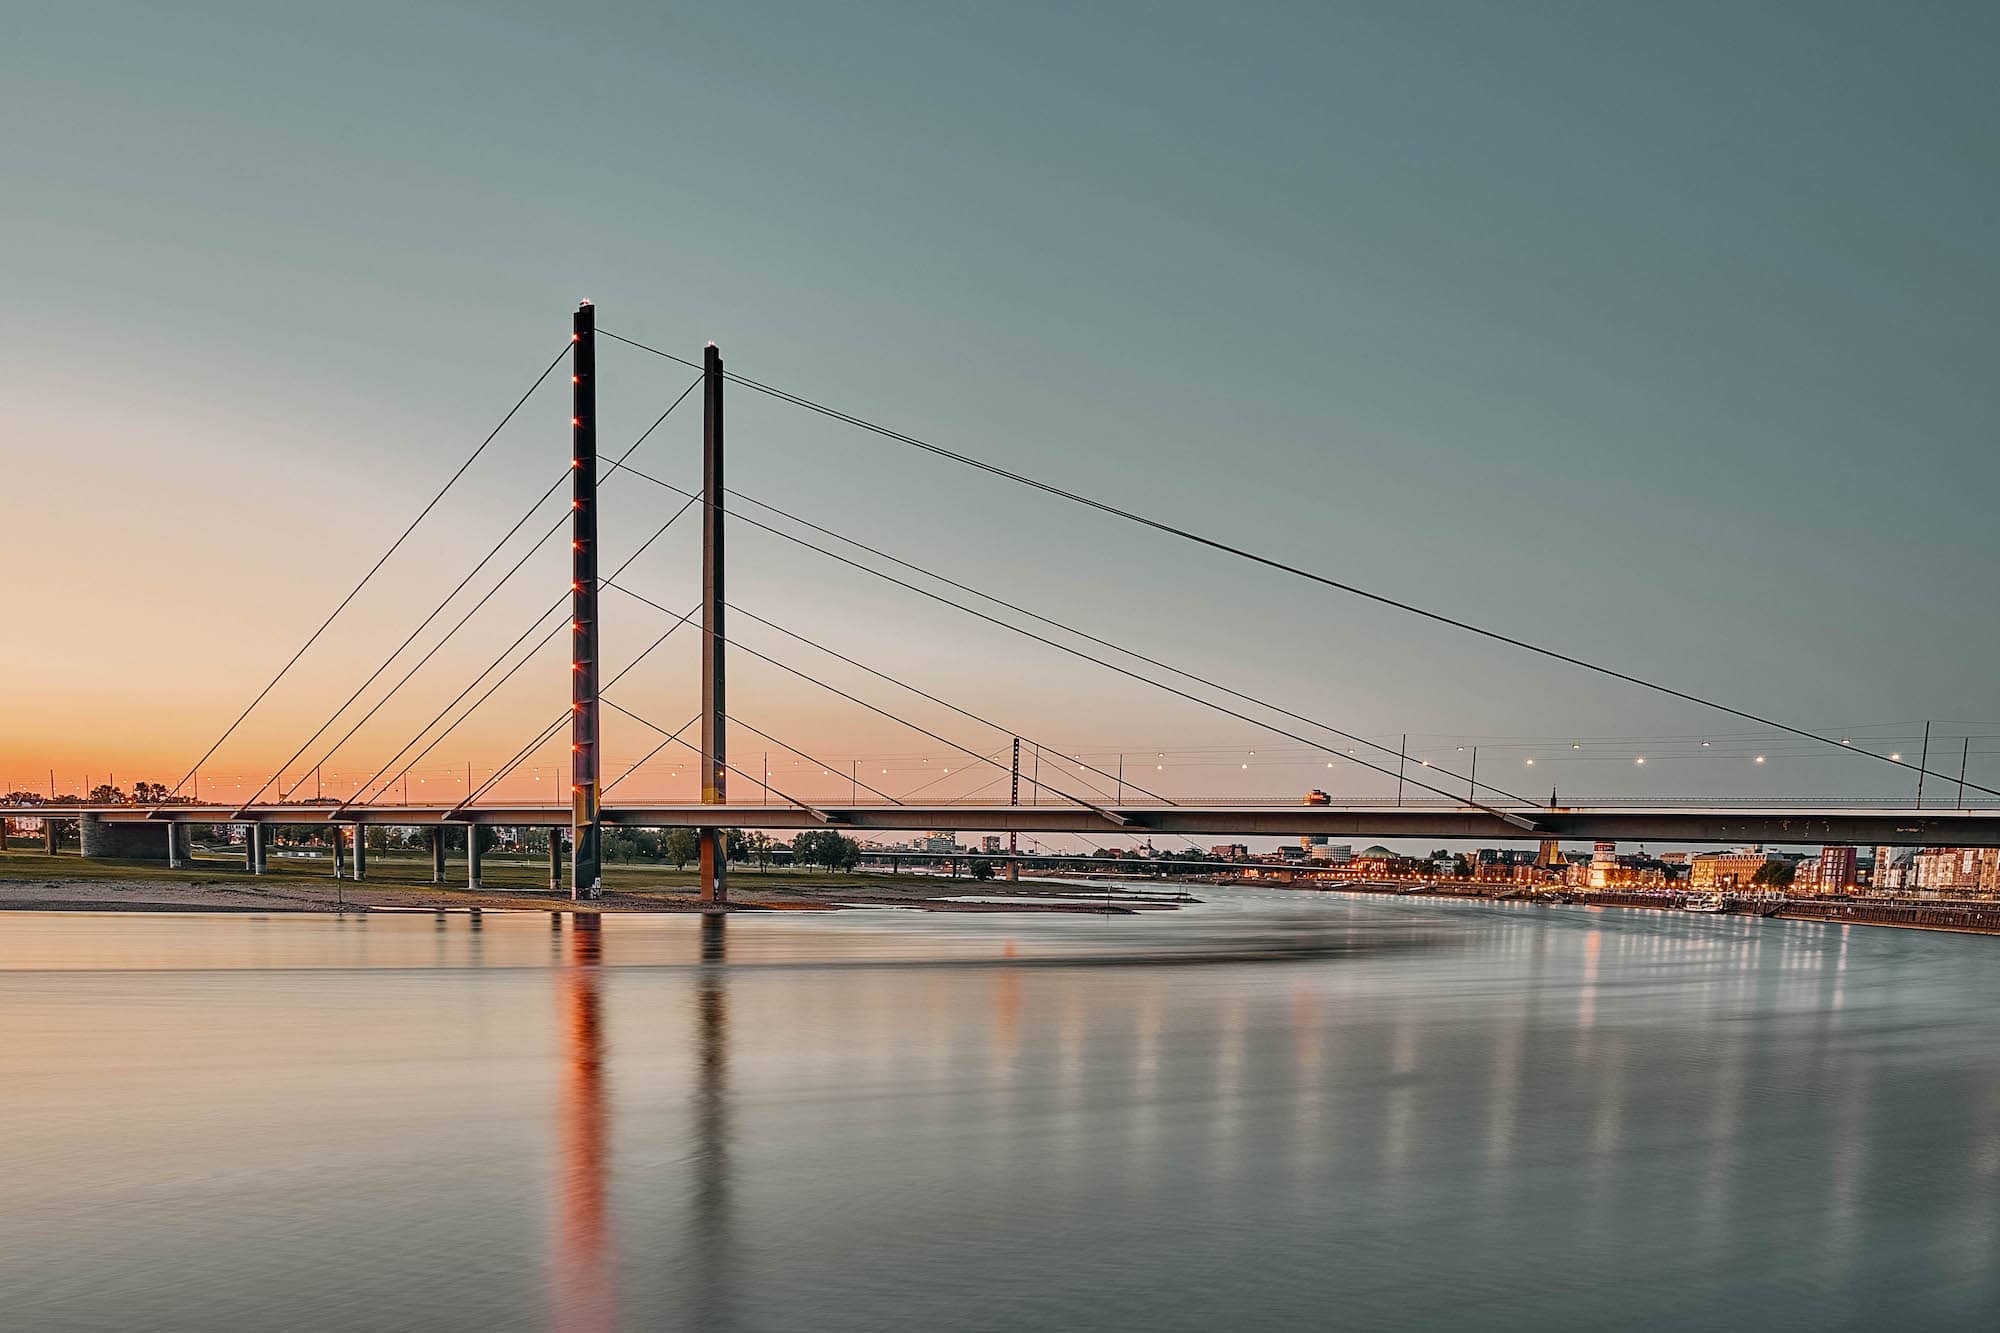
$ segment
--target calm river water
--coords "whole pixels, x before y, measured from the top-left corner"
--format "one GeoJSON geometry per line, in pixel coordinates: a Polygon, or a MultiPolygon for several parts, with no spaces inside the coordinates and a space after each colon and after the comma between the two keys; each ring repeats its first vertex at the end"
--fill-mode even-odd
{"type": "Polygon", "coordinates": [[[92,914],[0,916],[0,1326],[12,1329],[1255,1328],[1996,1327],[2000,1315],[2000,939],[1712,917],[1219,890],[1205,907],[1149,917],[928,916],[908,913],[575,919],[523,914],[327,918],[92,914]]]}

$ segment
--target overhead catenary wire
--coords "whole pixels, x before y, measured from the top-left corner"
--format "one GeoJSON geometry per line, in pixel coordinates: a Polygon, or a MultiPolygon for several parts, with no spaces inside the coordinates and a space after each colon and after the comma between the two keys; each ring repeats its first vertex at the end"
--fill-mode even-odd
{"type": "MultiPolygon", "coordinates": [[[[680,737],[677,733],[668,733],[666,729],[600,694],[600,702],[661,735],[666,736],[669,742],[677,743],[697,754],[701,754],[701,747],[680,737]]],[[[802,810],[817,814],[817,808],[810,803],[767,785],[764,789],[802,810]]],[[[725,760],[723,765],[729,772],[752,782],[758,782],[757,778],[725,760]]]]}
{"type": "MultiPolygon", "coordinates": [[[[1001,771],[999,775],[966,794],[968,796],[982,790],[998,781],[998,776],[1008,776],[1011,772],[1010,768],[997,763],[998,755],[1009,752],[1011,745],[1003,745],[990,753],[980,756],[985,761],[1001,771]]],[[[907,803],[909,798],[943,782],[951,776],[950,769],[946,770],[903,793],[903,803],[907,803]]]]}
{"type": "Polygon", "coordinates": [[[564,346],[483,440],[467,457],[334,609],[173,787],[166,795],[171,799],[270,693],[358,595],[487,448],[570,351],[566,341],[564,346]]]}
{"type": "MultiPolygon", "coordinates": [[[[1038,479],[845,412],[769,384],[725,370],[724,377],[754,391],[934,455],[1160,533],[1198,545],[1430,621],[1667,696],[1826,745],[1861,754],[1918,774],[1953,780],[1951,775],[1868,750],[1842,744],[1840,740],[1665,684],[1414,604],[1038,479]]],[[[695,364],[622,335],[598,330],[617,341],[685,365],[695,364]]],[[[1968,787],[2000,797],[2000,790],[1967,782],[1968,787]]]]}
{"type": "MultiPolygon", "coordinates": [[[[725,715],[725,719],[731,724],[742,727],[757,736],[821,768],[823,772],[829,771],[826,763],[787,742],[760,729],[732,715],[725,715]]],[[[853,780],[854,784],[896,805],[902,805],[906,802],[866,783],[859,782],[858,775],[853,780]]],[[[759,780],[760,787],[767,791],[776,791],[763,780],[759,780]]]]}

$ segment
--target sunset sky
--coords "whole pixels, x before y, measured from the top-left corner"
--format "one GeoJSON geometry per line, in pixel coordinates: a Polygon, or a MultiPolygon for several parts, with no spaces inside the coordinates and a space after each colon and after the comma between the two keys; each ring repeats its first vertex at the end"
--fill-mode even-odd
{"type": "MultiPolygon", "coordinates": [[[[350,4],[290,12],[192,2],[21,7],[1,19],[0,388],[7,616],[0,634],[0,784],[179,778],[558,353],[579,299],[597,303],[600,325],[693,358],[713,338],[733,369],[989,461],[1454,615],[1879,748],[1912,751],[1933,719],[1932,763],[2000,787],[2000,705],[1994,698],[2000,216],[1993,6],[1929,5],[1858,19],[1829,4],[1277,6],[1250,24],[1235,6],[852,6],[350,4]]],[[[734,487],[1052,617],[1445,764],[1481,745],[1481,772],[1525,792],[1907,795],[1907,778],[1201,550],[737,389],[729,429],[734,487]]],[[[1074,660],[741,526],[732,531],[731,600],[1016,730],[1173,794],[1379,793],[1376,775],[1074,660]]],[[[203,772],[204,794],[261,782],[372,670],[568,463],[566,375],[538,393],[386,569],[203,772]]],[[[969,794],[995,772],[747,657],[736,662],[732,713],[895,793],[969,794]]],[[[567,586],[558,538],[324,768],[335,791],[365,779],[567,586]]],[[[412,798],[484,778],[566,704],[561,638],[410,773],[412,798]]],[[[611,343],[600,349],[601,450],[619,453],[692,378],[686,369],[611,343]]],[[[1007,732],[976,726],[741,621],[741,641],[1003,759],[1007,732]]],[[[694,636],[684,630],[612,695],[668,728],[695,712],[694,636]]],[[[607,571],[681,503],[631,476],[604,480],[607,571]]],[[[698,598],[693,514],[632,567],[631,586],[680,611],[698,598]]],[[[699,401],[692,397],[632,459],[679,487],[699,483],[699,401]]],[[[741,731],[733,757],[808,795],[847,785],[741,731]]],[[[611,671],[665,628],[660,613],[605,592],[611,671]]],[[[693,795],[684,752],[633,778],[630,794],[693,795]]],[[[607,780],[655,739],[612,716],[607,780]]],[[[561,513],[554,497],[474,587],[476,596],[561,513]]],[[[553,746],[503,788],[522,798],[554,784],[553,746]]]]}

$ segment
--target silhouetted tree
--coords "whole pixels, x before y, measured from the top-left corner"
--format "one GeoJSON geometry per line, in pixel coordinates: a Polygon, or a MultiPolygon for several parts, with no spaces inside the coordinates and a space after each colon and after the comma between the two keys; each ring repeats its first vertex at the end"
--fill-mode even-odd
{"type": "Polygon", "coordinates": [[[676,827],[667,832],[663,847],[665,858],[679,870],[699,857],[698,836],[692,828],[676,827]]]}
{"type": "Polygon", "coordinates": [[[1789,888],[1796,878],[1796,868],[1793,863],[1779,859],[1771,859],[1766,861],[1755,873],[1752,880],[1753,885],[1781,888],[1789,888]]]}

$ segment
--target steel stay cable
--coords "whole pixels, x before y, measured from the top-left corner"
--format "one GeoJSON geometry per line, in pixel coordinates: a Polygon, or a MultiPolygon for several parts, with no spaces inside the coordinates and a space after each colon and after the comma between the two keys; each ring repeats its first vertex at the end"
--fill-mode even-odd
{"type": "Polygon", "coordinates": [[[472,452],[354,587],[237,717],[166,795],[170,798],[176,794],[267,696],[372,579],[492,442],[568,353],[568,342],[486,437],[472,452]]]}
{"type": "MultiPolygon", "coordinates": [[[[537,616],[527,629],[440,711],[374,775],[355,789],[355,795],[341,805],[351,804],[420,740],[430,729],[478,686],[480,682],[537,629],[548,616],[561,608],[563,598],[559,598],[550,608],[537,616]]],[[[557,624],[477,701],[436,737],[396,775],[378,789],[372,801],[439,744],[552,639],[566,623],[566,619],[557,624]]],[[[624,570],[693,507],[695,500],[690,499],[627,558],[614,573],[613,577],[624,570]]]]}
{"type": "Polygon", "coordinates": [[[490,775],[488,779],[447,812],[446,819],[471,806],[473,802],[501,780],[524,759],[554,736],[571,714],[570,709],[565,709],[530,742],[490,775]]]}
{"type": "Polygon", "coordinates": [[[493,683],[479,699],[399,770],[380,785],[372,796],[363,800],[359,795],[380,778],[445,715],[484,681],[485,677],[537,629],[549,613],[545,612],[497,658],[428,722],[402,749],[355,790],[355,794],[338,807],[344,809],[358,801],[363,805],[371,804],[423,759],[554,638],[564,626],[559,621],[520,659],[493,683]]]}
{"type": "MultiPolygon", "coordinates": [[[[314,768],[321,766],[336,753],[370,720],[430,661],[455,637],[459,630],[498,593],[554,533],[562,527],[565,518],[559,517],[556,523],[538,539],[492,588],[449,629],[382,697],[360,718],[341,737],[320,759],[314,768]]],[[[319,735],[323,733],[368,685],[379,676],[422,630],[465,585],[520,528],[538,507],[569,478],[574,467],[574,462],[571,469],[566,471],[535,503],[509,533],[474,569],[431,615],[405,641],[361,687],[330,717],[298,753],[303,753],[319,735]]],[[[689,384],[681,393],[622,453],[618,459],[612,460],[612,468],[618,467],[636,451],[693,390],[701,382],[697,379],[689,384]]],[[[287,800],[305,780],[303,775],[280,797],[280,801],[287,800]]],[[[551,612],[560,606],[560,599],[551,608],[551,612]]],[[[293,761],[288,760],[285,766],[281,766],[280,773],[293,761]]],[[[254,797],[246,805],[254,802],[254,797]]],[[[308,768],[307,773],[314,771],[308,768]]]]}
{"type": "MultiPolygon", "coordinates": [[[[1169,692],[1179,697],[1282,736],[1299,741],[1320,752],[1411,783],[1424,789],[1458,800],[1456,793],[1413,779],[1405,779],[1403,774],[1336,749],[1190,693],[1057,641],[984,613],[925,588],[916,585],[832,551],[739,512],[735,517],[740,521],[898,586],[974,616],[982,620],[1101,666],[1127,677],[1169,692]]],[[[670,483],[628,465],[623,470],[675,493],[687,494],[670,483]]],[[[1302,719],[1310,724],[1377,749],[1384,748],[1373,742],[1311,719],[1302,719]]],[[[1485,782],[1475,784],[1528,806],[1536,804],[1527,798],[1485,782]]],[[[1514,818],[1476,800],[1469,800],[1468,804],[1510,822],[1514,818]]],[[[1286,716],[1299,717],[1287,710],[1241,694],[1237,696],[1286,716]]],[[[1425,762],[1422,766],[1474,784],[1471,777],[1454,773],[1425,762]]],[[[1208,684],[1204,679],[1171,667],[1164,668],[1177,674],[1208,684]]],[[[1151,661],[1141,655],[1114,645],[1108,645],[1131,656],[1151,661]]],[[[1067,630],[1066,626],[1039,616],[1033,617],[1067,630]]],[[[909,566],[931,577],[938,577],[916,566],[909,566]]],[[[1238,694],[1224,687],[1216,686],[1227,693],[1238,694]]],[[[1012,605],[993,598],[988,598],[1002,605],[1012,605]]],[[[969,588],[975,595],[986,596],[969,588]]],[[[1033,612],[1022,612],[1032,616],[1033,612]]]]}
{"type": "MultiPolygon", "coordinates": [[[[904,559],[732,488],[728,493],[755,506],[953,588],[1098,645],[1249,703],[1388,755],[1399,755],[1398,751],[1383,744],[1239,690],[1047,616],[904,559]]],[[[1440,766],[1437,771],[1526,805],[1535,803],[1518,793],[1440,766]]],[[[757,521],[738,514],[746,522],[757,521]]]]}
{"type": "MultiPolygon", "coordinates": [[[[502,767],[496,771],[478,791],[469,795],[454,807],[454,812],[467,806],[478,796],[482,794],[497,782],[537,748],[548,741],[560,727],[563,722],[574,715],[574,704],[569,708],[564,709],[554,722],[544,729],[542,733],[525,748],[519,752],[502,767]]],[[[606,689],[615,684],[647,658],[651,653],[659,647],[676,631],[690,620],[694,612],[692,608],[689,613],[680,616],[672,626],[638,654],[607,682],[600,690],[600,699],[602,694],[602,689],[606,689]]],[[[412,760],[412,766],[421,759],[423,755],[419,755],[416,759],[412,760]]],[[[544,644],[553,636],[553,632],[543,640],[544,644]]],[[[496,682],[495,689],[504,683],[504,676],[501,682],[496,682]]],[[[626,774],[620,776],[620,781],[632,771],[628,769],[626,774]]],[[[532,652],[528,658],[524,658],[523,662],[532,659],[532,652]]],[[[479,703],[484,703],[484,695],[479,703]]],[[[539,651],[540,646],[538,643],[536,651],[539,651]]],[[[473,710],[468,709],[466,716],[473,710]]],[[[458,721],[464,721],[463,715],[458,721]]],[[[653,757],[650,753],[645,758],[653,757]]],[[[391,779],[391,786],[396,779],[391,779]]],[[[475,710],[479,705],[475,703],[475,710]]],[[[516,669],[522,664],[518,663],[516,669]]],[[[600,791],[600,799],[603,792],[600,791]]],[[[642,758],[641,763],[645,762],[642,758]]]]}
{"type": "MultiPolygon", "coordinates": [[[[1126,521],[1422,618],[1617,680],[1826,745],[1861,754],[1898,767],[1953,782],[1955,776],[1856,747],[1841,745],[1837,738],[1820,734],[1475,624],[1401,600],[1051,484],[852,415],[726,370],[724,377],[753,390],[909,446],[1126,521]]],[[[694,364],[630,338],[598,330],[617,341],[685,365],[694,364]]],[[[2000,795],[2000,790],[1966,783],[1989,795],[2000,795]]]]}
{"type": "MultiPolygon", "coordinates": [[[[558,632],[565,627],[565,622],[560,622],[550,629],[549,633],[500,678],[476,701],[449,726],[435,738],[406,765],[395,775],[388,779],[377,791],[374,799],[379,799],[382,792],[386,790],[418,763],[447,736],[461,724],[465,721],[517,672],[530,661],[539,650],[553,639],[558,632]]],[[[614,684],[655,649],[661,645],[669,636],[687,622],[692,612],[685,615],[643,651],[630,663],[600,689],[600,698],[603,688],[608,688],[610,684],[614,684]]],[[[566,715],[574,710],[565,710],[566,715]]],[[[449,704],[446,711],[449,711],[449,704]]]]}
{"type": "MultiPolygon", "coordinates": [[[[1044,751],[1113,781],[1122,781],[1115,774],[995,722],[947,701],[846,655],[804,635],[773,622],[732,602],[729,607],[745,617],[867,673],[988,727],[1029,742],[1044,751]]],[[[1178,803],[1127,780],[1125,786],[1170,806],[1178,803]]]]}
{"type": "Polygon", "coordinates": [[[667,738],[656,745],[618,777],[602,788],[600,796],[605,795],[652,759],[662,750],[698,721],[701,716],[698,712],[667,738]]]}
{"type": "MultiPolygon", "coordinates": [[[[360,718],[355,722],[320,760],[322,765],[349,740],[370,720],[431,660],[447,645],[472,617],[488,603],[519,571],[547,539],[563,526],[564,518],[559,518],[555,524],[531,547],[524,553],[498,582],[427,651],[425,655],[360,718]]],[[[470,685],[417,733],[387,764],[366,782],[357,787],[349,800],[359,799],[362,792],[379,777],[405,753],[422,738],[423,734],[468,693],[477,686],[487,673],[497,668],[501,660],[531,634],[542,619],[560,609],[563,599],[559,597],[548,610],[543,612],[520,637],[515,640],[498,658],[476,677],[470,685]]],[[[619,466],[636,451],[693,390],[699,382],[698,380],[689,385],[623,452],[618,459],[612,461],[613,468],[619,466]]],[[[671,519],[628,559],[627,564],[651,544],[674,521],[671,519]]],[[[304,780],[303,775],[284,796],[288,797],[304,780]]],[[[560,479],[550,493],[561,485],[560,479]]],[[[540,649],[542,644],[537,643],[536,652],[540,649]]],[[[687,507],[685,504],[680,512],[684,513],[687,507]]],[[[674,518],[680,517],[678,512],[674,518]]]]}
{"type": "MultiPolygon", "coordinates": [[[[532,515],[569,478],[566,472],[530,506],[523,516],[350,695],[274,773],[242,805],[248,807],[330,728],[339,717],[375,682],[517,533],[532,515]]],[[[477,612],[564,521],[559,517],[557,524],[530,546],[527,554],[448,632],[350,731],[325,754],[314,768],[324,764],[407,680],[442,648],[473,613],[477,612]]],[[[305,780],[303,775],[278,798],[282,804],[305,780]]]]}
{"type": "MultiPolygon", "coordinates": [[[[949,747],[978,761],[986,762],[975,752],[888,710],[881,708],[742,643],[725,637],[723,641],[732,647],[770,664],[949,747]]],[[[1113,815],[1099,806],[1060,789],[1032,778],[1026,778],[1038,788],[1049,791],[1084,808],[1103,815],[1114,824],[1130,822],[1122,817],[1113,815]]],[[[674,614],[645,596],[614,582],[606,581],[606,585],[668,614],[674,614]]],[[[714,633],[704,627],[704,633],[714,633]]]]}
{"type": "MultiPolygon", "coordinates": [[[[1521,824],[1521,817],[1478,801],[1466,801],[1457,794],[1351,754],[1345,754],[1312,739],[1222,705],[987,614],[929,590],[863,564],[740,513],[735,518],[830,558],[990,623],[1220,713],[1309,746],[1325,754],[1362,766],[1492,815],[1509,824],[1521,824]]],[[[672,491],[683,494],[678,487],[628,466],[625,470],[672,491]]]]}
{"type": "MultiPolygon", "coordinates": [[[[413,676],[432,660],[452,639],[461,628],[498,593],[541,547],[568,520],[565,514],[528,549],[496,584],[476,603],[405,673],[403,677],[357,720],[348,729],[320,760],[322,765],[336,753],[391,700],[413,676]]],[[[302,776],[279,800],[286,800],[305,781],[302,776]]],[[[560,608],[560,600],[550,610],[560,608]]],[[[536,624],[550,612],[545,611],[536,624]]]]}

